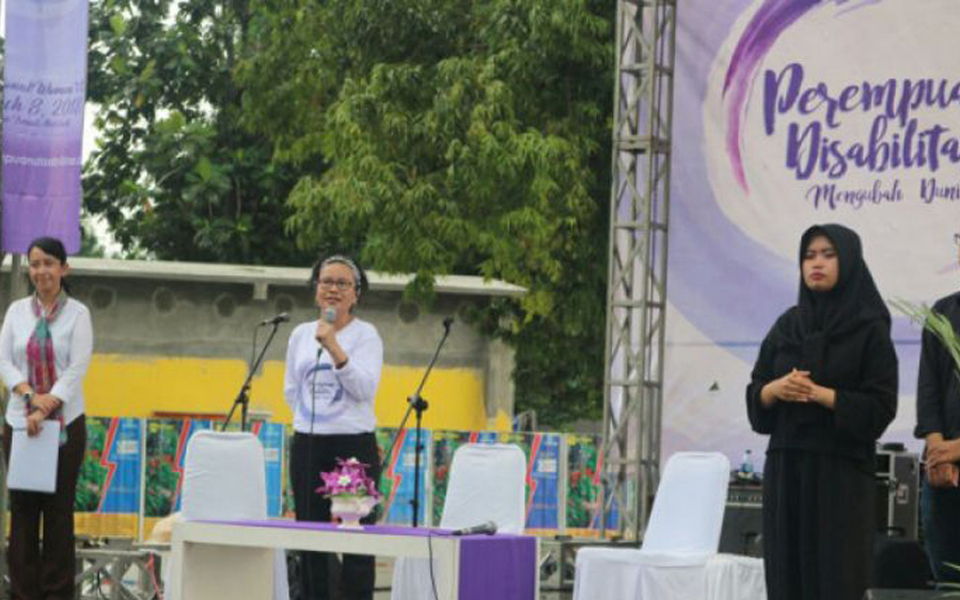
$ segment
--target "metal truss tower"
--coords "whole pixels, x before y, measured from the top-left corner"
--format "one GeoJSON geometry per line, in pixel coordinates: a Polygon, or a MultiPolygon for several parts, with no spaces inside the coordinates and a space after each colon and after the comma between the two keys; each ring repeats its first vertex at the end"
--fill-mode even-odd
{"type": "Polygon", "coordinates": [[[607,311],[604,398],[604,436],[599,467],[603,475],[601,531],[606,535],[609,529],[624,539],[641,541],[659,476],[661,417],[666,299],[667,252],[670,193],[671,137],[677,0],[617,0],[617,50],[607,311]]]}

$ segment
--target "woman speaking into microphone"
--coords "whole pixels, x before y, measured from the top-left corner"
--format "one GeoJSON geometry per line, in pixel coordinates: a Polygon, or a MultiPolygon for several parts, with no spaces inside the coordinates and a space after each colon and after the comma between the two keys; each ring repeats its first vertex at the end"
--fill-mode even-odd
{"type": "MultiPolygon", "coordinates": [[[[374,482],[379,480],[379,454],[375,434],[374,400],[380,378],[383,358],[383,344],[375,326],[354,316],[353,311],[366,287],[365,274],[353,259],[342,255],[333,255],[319,261],[313,266],[310,282],[321,318],[296,326],[291,335],[287,349],[284,395],[293,413],[294,437],[291,447],[290,468],[297,521],[330,521],[330,501],[314,491],[321,485],[320,473],[333,470],[339,460],[354,457],[368,466],[368,474],[374,482]]],[[[370,600],[373,596],[375,565],[374,556],[344,555],[341,583],[343,597],[350,600],[370,600]]],[[[300,583],[302,598],[314,600],[331,598],[329,564],[334,555],[310,552],[303,555],[300,583]]],[[[361,522],[373,523],[376,516],[371,515],[361,522]]]]}

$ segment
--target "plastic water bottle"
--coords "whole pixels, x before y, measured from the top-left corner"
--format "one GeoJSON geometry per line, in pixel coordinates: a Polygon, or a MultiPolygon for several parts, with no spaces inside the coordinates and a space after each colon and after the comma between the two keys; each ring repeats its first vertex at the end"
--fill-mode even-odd
{"type": "Polygon", "coordinates": [[[752,479],[754,475],[754,467],[753,463],[752,450],[746,449],[743,455],[740,467],[740,476],[744,479],[752,479]]]}

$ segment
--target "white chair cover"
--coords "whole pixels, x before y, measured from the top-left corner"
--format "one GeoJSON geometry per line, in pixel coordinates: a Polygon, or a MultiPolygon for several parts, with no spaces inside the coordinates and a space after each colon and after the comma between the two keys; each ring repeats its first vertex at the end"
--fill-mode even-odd
{"type": "Polygon", "coordinates": [[[498,532],[517,534],[523,533],[525,521],[525,492],[526,458],[519,446],[508,444],[467,444],[457,449],[454,456],[440,524],[441,528],[456,529],[480,524],[487,521],[496,523],[498,532]]]}
{"type": "MultiPolygon", "coordinates": [[[[201,431],[192,436],[187,444],[181,499],[182,516],[186,520],[231,520],[267,518],[267,498],[264,451],[258,439],[252,433],[201,431]]],[[[275,558],[274,581],[274,600],[289,600],[285,551],[277,550],[275,558]]],[[[176,600],[176,585],[167,585],[166,600],[176,600]]]]}
{"type": "Polygon", "coordinates": [[[196,520],[266,519],[267,507],[264,450],[258,439],[252,433],[201,431],[191,436],[187,446],[182,489],[181,508],[184,520],[196,520]]]}
{"type": "MultiPolygon", "coordinates": [[[[643,544],[640,550],[591,547],[580,550],[577,555],[574,594],[574,600],[604,599],[643,600],[683,600],[707,598],[707,589],[717,590],[713,600],[723,600],[753,598],[764,600],[766,591],[761,588],[762,595],[751,595],[753,589],[743,590],[746,595],[728,596],[722,592],[730,587],[722,582],[711,584],[710,577],[737,578],[736,565],[730,568],[735,572],[731,575],[723,566],[726,558],[717,558],[717,553],[729,478],[729,461],[720,453],[676,453],[667,463],[660,483],[643,544]]],[[[761,563],[759,580],[763,579],[761,563]]]]}
{"type": "MultiPolygon", "coordinates": [[[[447,529],[458,529],[481,524],[488,521],[496,523],[498,532],[517,534],[523,533],[525,519],[525,492],[526,458],[519,446],[504,444],[467,444],[457,449],[451,465],[449,481],[439,527],[447,529]]],[[[429,563],[426,559],[399,558],[395,563],[391,591],[391,600],[419,600],[432,597],[429,563]]]]}
{"type": "Polygon", "coordinates": [[[767,598],[766,592],[764,571],[762,559],[728,554],[718,554],[709,559],[706,566],[706,579],[707,589],[706,600],[763,600],[767,598]]]}
{"type": "Polygon", "coordinates": [[[640,576],[641,554],[640,549],[597,547],[584,547],[577,551],[575,566],[574,600],[586,600],[606,598],[609,593],[611,598],[623,598],[640,599],[640,576]]]}
{"type": "Polygon", "coordinates": [[[718,600],[767,600],[762,559],[726,554],[716,554],[708,558],[705,564],[658,564],[654,555],[645,555],[641,550],[589,547],[578,551],[575,581],[575,596],[576,600],[597,599],[620,599],[641,600],[662,598],[718,600]],[[598,584],[596,564],[604,564],[602,584],[598,584]]]}
{"type": "Polygon", "coordinates": [[[642,550],[647,553],[664,553],[679,560],[690,559],[702,563],[708,556],[717,552],[726,502],[730,472],[730,463],[722,453],[675,453],[667,463],[656,495],[647,529],[644,536],[642,550]]]}

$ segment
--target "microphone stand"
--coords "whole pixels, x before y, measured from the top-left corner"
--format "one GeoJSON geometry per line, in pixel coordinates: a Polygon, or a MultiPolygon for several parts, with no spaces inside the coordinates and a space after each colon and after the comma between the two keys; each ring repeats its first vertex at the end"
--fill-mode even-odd
{"type": "Polygon", "coordinates": [[[414,528],[418,527],[418,515],[420,503],[420,458],[423,447],[421,442],[422,420],[422,414],[428,407],[428,403],[420,395],[430,373],[450,332],[453,321],[453,317],[448,317],[443,320],[444,333],[428,366],[425,371],[418,387],[412,396],[407,398],[408,407],[381,465],[381,473],[385,468],[387,463],[411,413],[415,411],[415,453],[414,476],[414,495],[410,503],[412,507],[412,524],[414,528]]]}
{"type": "Polygon", "coordinates": [[[229,424],[237,407],[241,406],[241,431],[246,431],[249,399],[249,391],[252,379],[263,359],[267,350],[276,334],[281,321],[271,322],[272,328],[269,337],[253,363],[251,364],[246,377],[220,430],[225,431],[229,424]]]}

